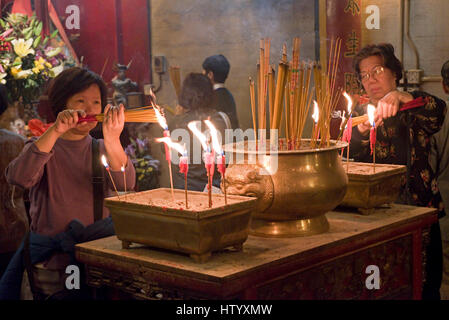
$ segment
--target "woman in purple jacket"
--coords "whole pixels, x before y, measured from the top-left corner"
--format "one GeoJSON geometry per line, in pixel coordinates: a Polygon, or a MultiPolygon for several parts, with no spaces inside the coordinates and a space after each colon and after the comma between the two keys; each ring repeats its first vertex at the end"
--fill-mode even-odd
{"type": "MultiPolygon", "coordinates": [[[[28,140],[21,154],[9,164],[6,173],[8,183],[30,190],[30,204],[31,232],[42,236],[53,237],[72,228],[74,222],[87,226],[92,225],[96,219],[108,226],[109,219],[100,220],[109,216],[108,209],[102,206],[103,196],[111,195],[113,189],[111,181],[103,166],[95,176],[103,176],[103,184],[94,190],[93,181],[93,168],[101,161],[100,156],[105,155],[108,161],[110,172],[118,190],[123,190],[125,186],[121,166],[125,167],[126,185],[129,191],[135,186],[135,172],[132,162],[125,153],[120,142],[120,135],[124,127],[124,107],[106,106],[107,92],[106,85],[98,75],[86,69],[75,67],[64,71],[53,80],[48,93],[51,108],[57,117],[53,125],[41,136],[28,140]],[[102,127],[104,140],[94,140],[88,133],[96,126],[97,122],[77,122],[82,117],[100,114],[104,109],[104,121],[102,127]],[[99,151],[96,159],[92,159],[94,146],[98,146],[99,151]]],[[[34,264],[34,268],[56,270],[55,274],[62,274],[66,267],[73,262],[69,254],[56,251],[49,259],[44,261],[43,266],[34,264]]],[[[61,277],[55,276],[55,283],[61,283],[61,277]]]]}
{"type": "MultiPolygon", "coordinates": [[[[86,122],[78,123],[79,119],[87,115],[95,115],[101,113],[106,102],[107,89],[102,79],[94,73],[82,68],[75,67],[64,71],[54,79],[49,90],[49,100],[51,107],[57,118],[54,124],[40,137],[31,139],[27,142],[22,153],[8,166],[6,174],[8,182],[30,190],[30,203],[31,231],[44,235],[51,236],[63,231],[71,220],[78,219],[85,225],[93,224],[92,151],[92,138],[88,133],[96,126],[98,122],[86,122]]],[[[114,107],[108,104],[104,110],[105,116],[103,127],[104,140],[100,140],[100,154],[104,154],[108,160],[111,174],[119,190],[125,188],[121,168],[124,164],[128,189],[134,188],[135,174],[134,168],[124,151],[119,139],[124,126],[124,106],[114,107]]],[[[111,182],[106,172],[104,182],[105,194],[113,188],[111,182]]],[[[103,217],[108,217],[107,209],[103,207],[103,217]]]]}

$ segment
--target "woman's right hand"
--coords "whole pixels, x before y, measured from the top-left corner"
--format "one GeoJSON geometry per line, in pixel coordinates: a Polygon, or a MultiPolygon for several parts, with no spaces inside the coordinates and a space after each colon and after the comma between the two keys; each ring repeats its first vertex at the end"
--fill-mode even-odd
{"type": "Polygon", "coordinates": [[[85,111],[81,110],[77,110],[67,109],[62,111],[61,111],[58,115],[56,120],[53,126],[56,132],[61,135],[78,125],[79,116],[83,117],[87,116],[86,115],[85,111]]]}
{"type": "MultiPolygon", "coordinates": [[[[363,136],[367,136],[368,135],[371,128],[371,125],[368,119],[366,121],[357,125],[357,128],[359,131],[363,136]]],[[[375,120],[375,124],[376,128],[384,124],[382,118],[378,118],[380,119],[375,120]]]]}

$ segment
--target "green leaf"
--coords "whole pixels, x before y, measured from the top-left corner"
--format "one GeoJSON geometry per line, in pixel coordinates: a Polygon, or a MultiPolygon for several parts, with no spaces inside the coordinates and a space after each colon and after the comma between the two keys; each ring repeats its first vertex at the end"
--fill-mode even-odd
{"type": "Polygon", "coordinates": [[[25,40],[26,40],[30,39],[33,34],[33,29],[31,29],[26,33],[24,33],[25,40]]]}
{"type": "Polygon", "coordinates": [[[29,33],[33,28],[31,27],[26,27],[28,28],[24,28],[22,31],[22,34],[25,35],[29,33]]]}
{"type": "Polygon", "coordinates": [[[49,38],[47,35],[42,43],[43,46],[46,46],[47,42],[48,42],[49,38]]]}
{"type": "Polygon", "coordinates": [[[42,21],[40,21],[36,28],[34,30],[34,35],[36,36],[40,35],[42,31],[43,25],[42,21]]]}
{"type": "Polygon", "coordinates": [[[34,40],[33,44],[33,48],[36,48],[39,44],[41,40],[41,35],[40,35],[34,40]]]}
{"type": "Polygon", "coordinates": [[[5,28],[6,26],[6,24],[4,20],[2,19],[0,19],[0,24],[2,28],[5,28]]]}
{"type": "Polygon", "coordinates": [[[55,35],[57,35],[59,31],[57,30],[55,30],[50,36],[51,39],[55,37],[57,36],[55,35]]]}

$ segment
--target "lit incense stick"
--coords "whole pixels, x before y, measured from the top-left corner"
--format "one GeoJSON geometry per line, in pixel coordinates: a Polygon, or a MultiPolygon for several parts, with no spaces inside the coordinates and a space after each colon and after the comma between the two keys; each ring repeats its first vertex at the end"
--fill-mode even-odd
{"type": "Polygon", "coordinates": [[[121,170],[123,174],[124,188],[125,196],[125,200],[126,202],[127,195],[126,180],[125,166],[123,164],[121,167],[121,170]]]}
{"type": "Polygon", "coordinates": [[[200,121],[193,121],[188,124],[188,128],[192,131],[203,147],[204,153],[203,157],[208,178],[208,189],[209,207],[212,207],[211,184],[211,180],[212,180],[211,176],[213,176],[213,172],[214,168],[213,163],[214,158],[211,152],[210,147],[207,142],[207,139],[205,135],[197,128],[196,123],[200,121]]]}
{"type": "Polygon", "coordinates": [[[186,152],[182,154],[184,155],[180,157],[180,161],[179,165],[180,169],[180,173],[184,173],[185,183],[185,196],[186,208],[188,208],[188,186],[187,182],[188,166],[188,159],[187,154],[186,152]]]}
{"type": "Polygon", "coordinates": [[[108,164],[105,156],[103,154],[101,157],[101,160],[107,171],[109,175],[111,180],[116,193],[119,200],[120,202],[121,200],[118,193],[117,189],[111,174],[110,172],[110,168],[108,164]]]}
{"type": "Polygon", "coordinates": [[[348,92],[343,92],[343,94],[347,101],[347,108],[349,116],[349,119],[346,127],[345,130],[347,130],[346,135],[346,139],[348,143],[347,150],[347,174],[349,170],[349,154],[350,144],[352,136],[352,114],[351,116],[353,102],[352,101],[351,97],[346,93],[348,92]]]}
{"type": "Polygon", "coordinates": [[[184,173],[185,179],[185,192],[186,204],[186,208],[188,208],[187,186],[188,161],[186,148],[181,146],[181,145],[172,141],[170,137],[165,137],[163,138],[159,138],[155,140],[158,142],[164,142],[168,147],[173,148],[179,152],[182,156],[180,157],[180,161],[179,165],[180,169],[180,173],[184,173]]]}
{"type": "Polygon", "coordinates": [[[312,116],[314,123],[312,131],[311,148],[314,148],[316,143],[316,141],[318,138],[319,131],[318,127],[319,115],[319,109],[318,104],[315,100],[313,101],[314,105],[314,110],[312,116]]]}
{"type": "MultiPolygon", "coordinates": [[[[151,102],[153,106],[158,122],[164,131],[163,132],[164,137],[170,138],[170,132],[169,132],[167,123],[165,118],[160,112],[157,106],[156,106],[151,102]]],[[[174,203],[175,201],[173,183],[172,169],[171,166],[171,149],[166,143],[165,146],[165,154],[167,163],[168,163],[170,180],[172,199],[174,203]]]]}
{"type": "Polygon", "coordinates": [[[375,154],[376,134],[376,130],[374,116],[375,111],[375,107],[371,104],[370,103],[367,107],[367,111],[370,124],[371,124],[370,135],[370,142],[371,154],[373,154],[373,171],[375,174],[375,154]]]}
{"type": "Polygon", "coordinates": [[[214,150],[217,155],[217,166],[218,170],[221,174],[223,182],[224,191],[225,199],[225,203],[227,206],[227,197],[225,179],[225,175],[226,165],[225,156],[220,143],[218,139],[218,132],[215,127],[210,121],[211,120],[204,120],[205,124],[207,125],[210,130],[212,139],[212,145],[214,150]]]}

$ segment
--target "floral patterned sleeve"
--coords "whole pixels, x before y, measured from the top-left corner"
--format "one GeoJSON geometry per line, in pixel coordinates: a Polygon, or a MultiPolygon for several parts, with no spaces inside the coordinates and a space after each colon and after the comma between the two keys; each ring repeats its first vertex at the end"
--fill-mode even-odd
{"type": "Polygon", "coordinates": [[[423,92],[416,91],[412,93],[414,98],[423,97],[427,101],[425,105],[408,111],[410,116],[409,135],[411,149],[410,170],[410,190],[413,201],[418,205],[440,207],[441,198],[439,194],[438,188],[436,188],[436,177],[430,166],[428,161],[430,152],[430,140],[432,135],[439,131],[443,123],[446,110],[446,103],[440,99],[423,92]]]}
{"type": "Polygon", "coordinates": [[[436,97],[424,92],[416,91],[411,93],[414,99],[421,97],[425,99],[426,103],[424,106],[408,110],[412,116],[411,119],[411,127],[416,133],[422,130],[428,135],[432,135],[439,131],[442,125],[446,111],[446,103],[442,100],[436,97]]]}

